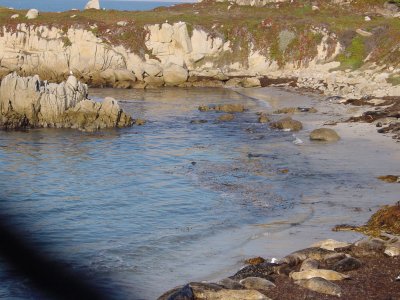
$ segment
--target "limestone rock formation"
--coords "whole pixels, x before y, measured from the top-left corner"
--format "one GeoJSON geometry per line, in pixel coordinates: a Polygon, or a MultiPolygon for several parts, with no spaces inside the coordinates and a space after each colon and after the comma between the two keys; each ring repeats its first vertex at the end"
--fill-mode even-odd
{"type": "Polygon", "coordinates": [[[2,81],[0,88],[0,128],[9,129],[45,127],[68,128],[74,128],[84,130],[93,130],[110,127],[121,127],[133,125],[131,117],[124,113],[115,100],[111,98],[107,98],[101,103],[87,99],[88,90],[87,85],[81,83],[73,76],[69,76],[67,81],[58,84],[41,81],[39,76],[27,77],[20,77],[15,73],[7,75],[2,81]]]}
{"type": "Polygon", "coordinates": [[[165,67],[163,72],[164,78],[165,83],[168,85],[178,85],[185,82],[187,80],[188,76],[188,71],[182,67],[178,65],[174,64],[169,64],[169,65],[165,67]]]}
{"type": "Polygon", "coordinates": [[[89,9],[98,9],[98,10],[100,9],[100,5],[99,0],[89,0],[89,1],[86,5],[84,9],[86,10],[89,9]]]}
{"type": "Polygon", "coordinates": [[[36,9],[31,9],[27,12],[26,17],[28,19],[36,19],[38,17],[39,13],[40,12],[36,9]]]}

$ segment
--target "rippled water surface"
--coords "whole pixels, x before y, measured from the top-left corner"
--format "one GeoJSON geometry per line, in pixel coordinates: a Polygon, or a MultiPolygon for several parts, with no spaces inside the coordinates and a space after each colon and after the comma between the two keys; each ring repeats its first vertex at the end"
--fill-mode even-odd
{"type": "MultiPolygon", "coordinates": [[[[294,145],[292,133],[269,130],[267,125],[256,123],[256,112],[267,109],[267,103],[224,89],[169,89],[142,91],[104,89],[91,91],[91,96],[100,101],[106,96],[116,97],[125,109],[134,116],[149,120],[145,126],[94,133],[83,133],[71,130],[42,129],[23,132],[0,132],[0,188],[2,192],[2,211],[12,218],[14,225],[26,230],[27,236],[48,253],[63,257],[66,263],[89,274],[111,296],[118,298],[154,299],[167,289],[187,281],[221,278],[233,272],[245,257],[254,254],[270,257],[311,241],[311,235],[317,238],[335,222],[347,220],[357,211],[359,219],[369,213],[356,207],[376,206],[374,195],[387,192],[389,200],[392,190],[370,180],[381,170],[393,168],[389,153],[381,153],[382,162],[374,163],[370,157],[361,158],[340,143],[334,146],[305,144],[301,147],[294,145]],[[244,103],[250,110],[236,116],[235,121],[227,123],[215,122],[219,114],[214,112],[202,113],[197,110],[198,105],[212,103],[244,103]],[[204,124],[192,124],[191,120],[208,120],[204,124]]],[[[23,280],[15,278],[10,270],[2,265],[0,276],[0,298],[41,298],[23,280]]],[[[357,145],[363,145],[368,140],[361,138],[357,145]]]]}

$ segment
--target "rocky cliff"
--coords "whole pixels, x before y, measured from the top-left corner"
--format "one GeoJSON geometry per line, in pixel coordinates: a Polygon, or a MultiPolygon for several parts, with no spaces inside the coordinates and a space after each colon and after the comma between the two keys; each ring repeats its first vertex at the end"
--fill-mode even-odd
{"type": "MultiPolygon", "coordinates": [[[[141,13],[134,12],[74,11],[57,14],[42,14],[34,20],[7,19],[0,33],[0,77],[14,72],[27,77],[36,74],[49,81],[59,82],[66,79],[71,71],[80,80],[92,86],[110,86],[124,88],[148,88],[164,86],[253,86],[285,82],[301,87],[317,89],[328,95],[342,95],[350,98],[400,96],[400,72],[398,66],[398,43],[400,38],[399,19],[383,3],[373,4],[340,6],[315,0],[315,6],[310,6],[307,1],[298,1],[279,4],[279,8],[269,2],[258,8],[208,1],[196,4],[187,4],[141,13]]],[[[15,11],[3,10],[3,18],[14,15],[15,11]]]]}
{"type": "Polygon", "coordinates": [[[73,76],[69,76],[67,81],[58,84],[41,81],[37,75],[32,77],[20,77],[16,73],[12,73],[3,78],[0,88],[0,128],[7,129],[15,129],[41,127],[74,128],[82,130],[93,130],[110,127],[123,127],[132,125],[132,119],[122,111],[117,102],[111,98],[107,98],[101,103],[87,99],[88,90],[87,85],[81,83],[73,76]]]}

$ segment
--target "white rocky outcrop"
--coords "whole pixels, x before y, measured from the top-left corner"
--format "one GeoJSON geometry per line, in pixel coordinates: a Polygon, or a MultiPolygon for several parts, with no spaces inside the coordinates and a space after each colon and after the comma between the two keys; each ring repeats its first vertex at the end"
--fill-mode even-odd
{"type": "Polygon", "coordinates": [[[86,10],[89,9],[95,9],[99,10],[100,9],[100,5],[99,0],[89,0],[84,9],[86,10]]]}
{"type": "Polygon", "coordinates": [[[87,85],[80,82],[73,76],[69,76],[67,81],[58,84],[41,81],[39,76],[27,77],[20,77],[15,73],[7,75],[2,81],[0,88],[0,127],[5,128],[40,127],[76,128],[86,130],[91,130],[108,127],[118,127],[129,126],[132,122],[131,118],[122,111],[115,100],[106,99],[103,103],[100,103],[87,99],[88,90],[87,85]]]}
{"type": "MultiPolygon", "coordinates": [[[[267,76],[272,79],[285,78],[296,78],[297,86],[316,89],[328,95],[337,95],[354,98],[359,98],[367,95],[375,97],[400,96],[400,86],[394,86],[387,82],[388,78],[399,73],[398,68],[384,69],[374,64],[356,71],[339,70],[340,63],[334,58],[344,50],[336,35],[323,28],[313,28],[314,32],[322,37],[314,56],[298,61],[286,61],[284,66],[269,56],[269,48],[261,50],[249,44],[246,58],[234,52],[231,42],[218,34],[211,34],[200,27],[194,27],[190,35],[186,23],[180,22],[172,24],[168,23],[149,25],[144,28],[147,33],[144,43],[147,51],[152,53],[141,56],[122,46],[116,46],[94,35],[92,31],[71,27],[65,32],[59,28],[19,24],[15,30],[4,27],[0,33],[0,78],[15,71],[24,76],[31,76],[37,74],[44,79],[59,82],[65,80],[72,71],[80,80],[93,86],[108,86],[121,88],[158,87],[164,85],[190,86],[195,81],[187,82],[189,77],[208,78],[195,85],[221,86],[221,81],[231,85],[258,86],[258,78],[267,76]],[[228,80],[232,77],[256,77],[254,81],[244,80],[228,80]]],[[[289,46],[281,42],[283,48],[289,46]]]]}
{"type": "Polygon", "coordinates": [[[39,15],[39,11],[36,9],[30,9],[27,13],[25,17],[28,19],[36,19],[39,15]]]}

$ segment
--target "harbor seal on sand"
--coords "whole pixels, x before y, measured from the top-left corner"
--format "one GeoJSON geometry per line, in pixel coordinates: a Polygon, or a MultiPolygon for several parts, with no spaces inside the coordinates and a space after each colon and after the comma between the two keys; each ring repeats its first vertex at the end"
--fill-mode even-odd
{"type": "Polygon", "coordinates": [[[290,277],[294,280],[303,280],[310,279],[315,277],[319,277],[323,278],[327,280],[333,281],[347,279],[351,278],[349,276],[335,271],[322,269],[313,269],[311,270],[304,271],[298,272],[291,272],[290,277]]]}
{"type": "Polygon", "coordinates": [[[355,258],[351,257],[346,257],[333,265],[332,269],[335,271],[340,272],[344,272],[354,270],[360,268],[362,265],[361,261],[355,258]]]}
{"type": "Polygon", "coordinates": [[[340,287],[334,283],[331,282],[322,278],[317,277],[307,280],[300,280],[295,282],[296,284],[313,291],[324,294],[341,297],[342,291],[340,287]]]}
{"type": "Polygon", "coordinates": [[[241,280],[240,283],[248,289],[252,289],[257,290],[266,291],[272,288],[276,287],[276,285],[270,281],[266,279],[258,277],[248,277],[246,278],[241,280]]]}
{"type": "Polygon", "coordinates": [[[307,259],[305,260],[304,260],[300,268],[300,271],[305,271],[314,269],[318,269],[319,267],[319,262],[317,260],[313,259],[307,259]]]}

